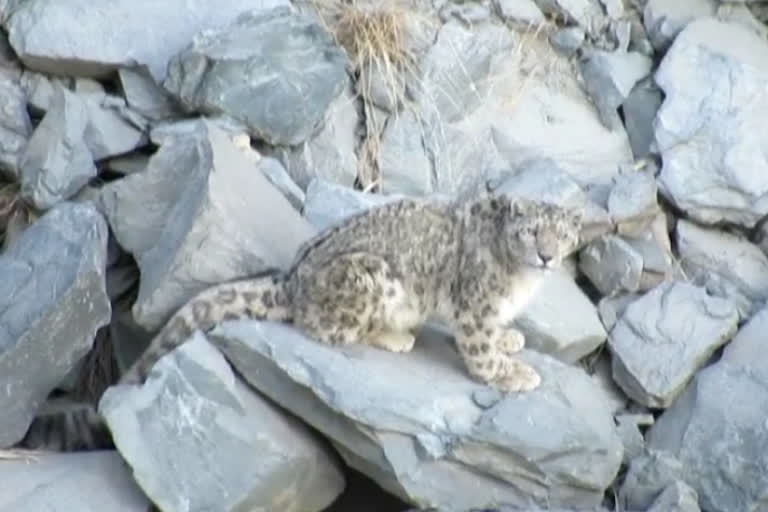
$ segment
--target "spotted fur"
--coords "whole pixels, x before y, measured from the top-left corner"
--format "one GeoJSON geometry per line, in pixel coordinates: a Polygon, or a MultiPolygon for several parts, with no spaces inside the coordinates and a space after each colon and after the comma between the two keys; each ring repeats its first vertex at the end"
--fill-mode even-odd
{"type": "Polygon", "coordinates": [[[414,344],[414,332],[429,316],[440,315],[453,329],[459,351],[471,376],[505,391],[531,390],[541,382],[535,370],[512,355],[525,345],[522,334],[506,326],[527,302],[549,270],[558,266],[579,245],[580,215],[548,203],[503,197],[485,197],[464,203],[410,199],[397,201],[362,212],[308,240],[299,250],[293,264],[285,274],[220,284],[198,294],[174,315],[120,382],[124,384],[142,382],[158,359],[185,341],[196,329],[206,331],[225,319],[245,318],[289,322],[320,343],[336,345],[362,343],[393,351],[409,352],[414,344]]]}

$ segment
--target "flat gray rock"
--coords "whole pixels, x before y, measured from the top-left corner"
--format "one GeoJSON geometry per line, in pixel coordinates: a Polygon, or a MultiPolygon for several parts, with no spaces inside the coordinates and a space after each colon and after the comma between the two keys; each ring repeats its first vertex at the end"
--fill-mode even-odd
{"type": "Polygon", "coordinates": [[[768,369],[763,333],[759,341],[763,349],[748,361],[724,357],[719,362],[700,371],[687,389],[669,409],[662,414],[647,434],[648,448],[668,451],[680,460],[682,467],[682,479],[697,492],[701,509],[710,512],[730,512],[738,510],[762,510],[768,508],[768,453],[765,449],[768,439],[764,412],[768,409],[768,369]]]}
{"type": "Polygon", "coordinates": [[[74,0],[61,3],[54,0],[32,0],[21,3],[6,22],[10,43],[27,68],[57,75],[104,76],[122,67],[145,66],[159,83],[165,77],[168,60],[184,48],[201,31],[225,26],[243,12],[250,9],[265,9],[280,5],[289,5],[288,0],[225,0],[215,3],[175,0],[159,2],[152,0],[115,0],[94,9],[90,0],[74,0]]]}
{"type": "Polygon", "coordinates": [[[51,390],[57,386],[91,348],[97,330],[110,321],[110,306],[105,288],[105,269],[108,232],[106,222],[90,204],[61,203],[36,221],[0,256],[0,389],[5,390],[0,396],[0,447],[7,447],[22,439],[36,411],[51,390]]]}
{"type": "Polygon", "coordinates": [[[229,26],[199,34],[189,47],[171,59],[164,87],[176,97],[186,109],[214,115],[226,114],[246,124],[252,136],[274,145],[297,145],[319,131],[331,102],[340,95],[347,83],[346,57],[329,32],[312,18],[298,13],[287,7],[277,8],[243,13],[229,26]]]}
{"type": "Polygon", "coordinates": [[[768,213],[768,156],[762,150],[765,144],[764,120],[768,117],[768,91],[764,86],[768,78],[768,42],[741,24],[718,21],[712,18],[703,18],[689,24],[677,37],[655,73],[655,80],[664,92],[665,98],[655,120],[655,142],[664,162],[658,179],[660,191],[693,220],[707,224],[725,221],[751,228],[768,213]]]}
{"type": "Polygon", "coordinates": [[[682,282],[664,282],[627,307],[623,315],[609,334],[608,345],[612,354],[614,380],[633,400],[650,407],[669,407],[682,391],[698,369],[702,367],[715,350],[729,340],[736,331],[739,318],[735,305],[726,299],[709,296],[704,289],[682,282]]]}
{"type": "Polygon", "coordinates": [[[106,186],[101,190],[99,202],[120,245],[135,256],[141,272],[139,295],[132,309],[138,323],[150,330],[159,328],[169,316],[193,295],[212,284],[259,273],[269,269],[284,268],[291,263],[297,249],[314,231],[280,192],[232,141],[227,134],[210,121],[198,120],[186,127],[186,131],[168,132],[160,148],[151,158],[145,171],[125,177],[106,186]]]}
{"type": "Polygon", "coordinates": [[[50,105],[45,115],[32,134],[19,162],[21,190],[22,197],[39,209],[46,210],[59,202],[72,197],[92,178],[97,174],[93,156],[86,141],[86,134],[89,124],[89,111],[84,99],[57,84],[54,90],[50,105]]]}
{"type": "Polygon", "coordinates": [[[326,448],[296,419],[287,415],[256,393],[237,378],[221,354],[198,331],[189,341],[160,360],[143,386],[114,386],[105,392],[99,404],[99,410],[109,426],[117,449],[132,469],[134,479],[152,501],[163,511],[213,510],[224,511],[261,510],[300,510],[310,512],[324,510],[344,488],[344,477],[326,448]]]}
{"type": "Polygon", "coordinates": [[[347,463],[402,499],[423,508],[436,507],[442,512],[464,512],[471,508],[495,508],[501,506],[595,507],[601,502],[604,489],[614,480],[623,453],[608,405],[599,399],[593,382],[583,371],[529,350],[521,354],[543,374],[543,385],[533,392],[506,396],[469,378],[448,338],[426,330],[410,354],[398,354],[358,345],[331,348],[306,338],[290,326],[265,322],[237,321],[220,324],[209,335],[249,383],[327,436],[347,463]]]}
{"type": "Polygon", "coordinates": [[[0,175],[4,174],[8,177],[17,179],[19,171],[19,161],[33,129],[26,107],[26,96],[18,81],[0,74],[0,175]]]}
{"type": "Polygon", "coordinates": [[[731,299],[738,307],[741,315],[746,318],[764,301],[768,298],[768,257],[755,245],[745,238],[714,229],[707,229],[680,218],[676,229],[678,253],[681,267],[687,277],[694,283],[705,287],[710,293],[731,299]]]}
{"type": "Polygon", "coordinates": [[[76,453],[36,453],[33,460],[3,460],[0,464],[0,489],[0,512],[105,512],[147,512],[150,503],[133,480],[122,458],[114,450],[76,453]]]}

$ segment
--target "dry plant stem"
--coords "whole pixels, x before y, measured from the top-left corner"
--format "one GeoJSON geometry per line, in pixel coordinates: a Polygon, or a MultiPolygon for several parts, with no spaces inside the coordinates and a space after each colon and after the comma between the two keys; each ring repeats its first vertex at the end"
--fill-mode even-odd
{"type": "Polygon", "coordinates": [[[414,69],[415,60],[407,44],[408,17],[414,17],[414,9],[400,2],[376,2],[366,3],[353,0],[349,2],[329,0],[312,0],[311,4],[339,45],[347,51],[354,71],[363,87],[360,93],[363,104],[365,120],[365,134],[359,150],[358,180],[364,190],[379,190],[381,181],[378,160],[380,145],[380,134],[372,119],[374,107],[371,102],[373,85],[379,77],[390,105],[397,109],[406,103],[404,74],[414,69]]]}

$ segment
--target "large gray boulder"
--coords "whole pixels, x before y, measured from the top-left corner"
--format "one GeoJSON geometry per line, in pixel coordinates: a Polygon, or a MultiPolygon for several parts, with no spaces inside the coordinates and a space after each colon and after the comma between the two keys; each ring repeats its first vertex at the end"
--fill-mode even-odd
{"type": "Polygon", "coordinates": [[[214,510],[218,511],[279,510],[323,511],[344,489],[344,478],[336,461],[323,443],[295,418],[289,416],[243,383],[233,372],[220,353],[198,331],[188,342],[159,361],[143,386],[115,386],[106,391],[99,404],[99,410],[109,426],[117,449],[132,469],[134,479],[155,504],[165,511],[214,510]]]}
{"type": "Polygon", "coordinates": [[[529,350],[521,355],[542,373],[544,384],[533,392],[504,395],[469,378],[448,338],[432,330],[425,331],[410,354],[398,354],[357,345],[340,348],[326,346],[309,339],[290,326],[264,322],[236,321],[223,323],[209,334],[242,376],[259,391],[298,416],[328,437],[348,464],[370,477],[386,490],[421,508],[435,507],[444,512],[464,512],[472,508],[556,506],[596,507],[618,471],[623,451],[609,407],[593,382],[582,370],[529,350]]]}
{"type": "Polygon", "coordinates": [[[655,140],[663,161],[659,181],[660,191],[694,220],[709,224],[725,221],[751,228],[768,213],[768,156],[763,149],[766,144],[765,120],[768,115],[768,91],[764,86],[768,78],[768,41],[740,23],[718,21],[707,17],[691,22],[677,37],[662,61],[654,78],[665,94],[665,99],[656,117],[655,140]]]}
{"type": "Polygon", "coordinates": [[[98,10],[90,0],[74,0],[61,3],[54,0],[31,0],[19,3],[6,23],[11,45],[27,68],[56,75],[105,76],[121,67],[145,66],[158,83],[165,77],[168,60],[188,45],[195,35],[204,30],[225,26],[246,10],[263,9],[289,4],[288,0],[223,0],[217,3],[180,0],[158,2],[154,0],[117,0],[99,5],[98,10]]]}
{"type": "Polygon", "coordinates": [[[10,446],[22,439],[38,408],[50,392],[60,383],[91,348],[97,330],[109,322],[111,310],[105,287],[105,270],[108,232],[106,222],[91,205],[65,202],[52,209],[26,230],[0,257],[0,389],[4,390],[0,397],[0,447],[10,446]]]}
{"type": "Polygon", "coordinates": [[[141,272],[139,293],[132,311],[138,323],[149,330],[160,328],[167,318],[193,295],[212,284],[259,273],[269,269],[284,268],[290,264],[299,245],[315,231],[259,169],[261,162],[253,163],[233,143],[231,138],[211,120],[197,120],[189,124],[169,128],[160,148],[151,158],[146,169],[105,186],[100,193],[99,202],[120,245],[135,257],[141,272]]]}

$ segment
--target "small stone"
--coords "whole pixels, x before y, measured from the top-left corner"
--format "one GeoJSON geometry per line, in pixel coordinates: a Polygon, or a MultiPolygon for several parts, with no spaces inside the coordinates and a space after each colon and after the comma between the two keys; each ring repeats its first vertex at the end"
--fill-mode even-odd
{"type": "Polygon", "coordinates": [[[498,16],[504,21],[514,25],[527,28],[536,27],[546,22],[546,20],[542,12],[533,0],[493,0],[493,5],[498,16]]]}
{"type": "Polygon", "coordinates": [[[89,122],[89,111],[83,99],[58,85],[50,106],[44,117],[32,134],[20,161],[20,179],[22,196],[37,208],[43,210],[50,208],[57,203],[73,196],[92,178],[97,174],[93,156],[86,142],[86,134],[89,122]]]}
{"type": "Polygon", "coordinates": [[[678,0],[674,2],[663,0],[648,0],[643,11],[643,20],[648,34],[652,43],[656,50],[662,52],[666,51],[677,35],[692,21],[715,14],[717,4],[716,0],[678,0]]]}
{"type": "Polygon", "coordinates": [[[647,512],[701,512],[698,503],[698,495],[695,490],[682,481],[676,481],[665,488],[665,489],[653,503],[647,512]]]}
{"type": "Polygon", "coordinates": [[[26,95],[16,79],[7,78],[0,74],[0,174],[9,177],[15,181],[18,177],[20,161],[29,138],[32,133],[32,125],[26,107],[26,95]]]}
{"type": "Polygon", "coordinates": [[[0,479],[3,491],[0,495],[0,510],[6,511],[89,512],[146,512],[151,505],[133,479],[129,469],[116,451],[105,451],[70,453],[36,452],[29,453],[30,460],[3,460],[0,466],[0,479]]]}
{"type": "Polygon", "coordinates": [[[579,268],[589,279],[602,295],[609,296],[622,292],[638,292],[643,266],[643,258],[634,248],[620,237],[613,235],[607,235],[596,239],[579,252],[579,268]]]}
{"type": "Polygon", "coordinates": [[[580,62],[582,74],[587,92],[598,110],[601,122],[610,129],[622,126],[617,110],[626,99],[637,82],[650,74],[653,61],[648,57],[636,52],[616,52],[592,51],[580,62]]]}
{"type": "Polygon", "coordinates": [[[653,151],[654,137],[654,121],[656,114],[663,102],[663,93],[650,77],[637,82],[622,104],[622,109],[625,127],[627,131],[635,158],[639,159],[647,156],[653,151]]]}

